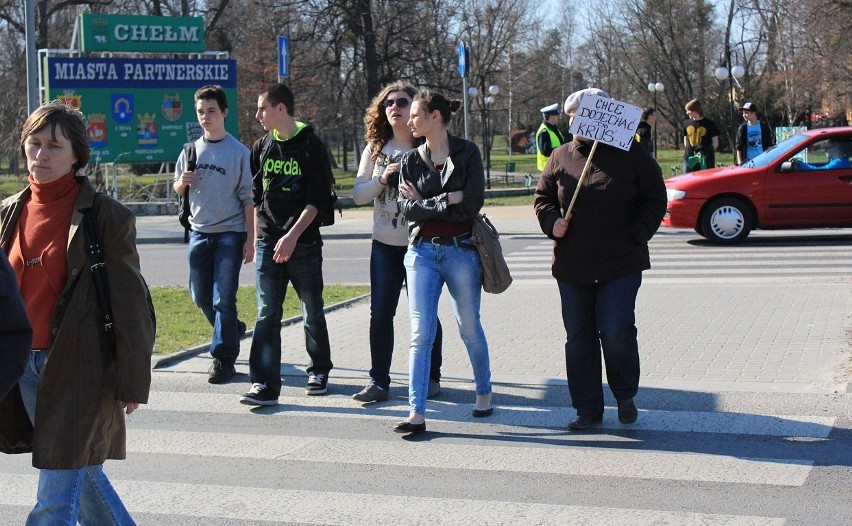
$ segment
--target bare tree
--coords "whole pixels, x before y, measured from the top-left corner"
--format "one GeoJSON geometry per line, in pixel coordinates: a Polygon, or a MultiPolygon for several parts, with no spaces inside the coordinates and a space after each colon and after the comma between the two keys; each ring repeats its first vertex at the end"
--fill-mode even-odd
{"type": "Polygon", "coordinates": [[[640,105],[651,98],[646,86],[650,82],[662,82],[666,88],[658,97],[658,125],[669,132],[670,142],[679,146],[680,125],[683,118],[683,104],[691,98],[712,99],[712,87],[708,85],[710,64],[715,64],[718,42],[713,22],[713,6],[705,0],[626,0],[618,11],[617,17],[623,29],[611,39],[610,51],[601,50],[602,55],[615,54],[625,58],[621,63],[627,73],[622,79],[625,84],[620,90],[628,100],[634,100],[640,105]]]}

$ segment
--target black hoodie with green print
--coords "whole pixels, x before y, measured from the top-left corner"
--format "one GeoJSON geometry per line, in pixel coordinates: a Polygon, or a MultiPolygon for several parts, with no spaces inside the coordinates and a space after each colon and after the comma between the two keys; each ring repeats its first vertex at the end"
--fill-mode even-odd
{"type": "MultiPolygon", "coordinates": [[[[253,144],[251,154],[251,169],[253,174],[253,187],[254,205],[258,208],[257,221],[258,237],[275,242],[288,232],[308,204],[312,205],[320,211],[325,204],[332,181],[332,169],[325,145],[314,133],[312,126],[296,121],[296,134],[286,140],[281,140],[276,131],[272,130],[253,144]]],[[[319,214],[298,240],[309,243],[321,238],[319,214]]]]}

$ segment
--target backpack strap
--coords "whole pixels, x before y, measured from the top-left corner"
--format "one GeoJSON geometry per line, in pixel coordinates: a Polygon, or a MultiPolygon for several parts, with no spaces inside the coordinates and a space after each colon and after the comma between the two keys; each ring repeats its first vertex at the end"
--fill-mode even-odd
{"type": "Polygon", "coordinates": [[[257,173],[252,175],[256,176],[259,175],[262,170],[263,165],[263,161],[271,152],[274,142],[272,135],[272,131],[268,131],[264,136],[261,143],[261,152],[258,161],[259,168],[257,173]]]}
{"type": "MultiPolygon", "coordinates": [[[[197,163],[197,151],[194,142],[184,143],[184,154],[186,162],[186,171],[195,171],[197,163]]],[[[187,224],[192,215],[190,210],[189,197],[190,185],[187,185],[181,200],[182,212],[182,216],[186,219],[187,224]]],[[[188,243],[189,237],[190,227],[184,225],[184,243],[188,243]]]]}

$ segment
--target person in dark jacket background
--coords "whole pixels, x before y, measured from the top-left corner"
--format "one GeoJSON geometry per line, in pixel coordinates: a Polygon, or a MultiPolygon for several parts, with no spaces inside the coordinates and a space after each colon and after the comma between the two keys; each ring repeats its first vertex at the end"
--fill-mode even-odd
{"type": "Polygon", "coordinates": [[[654,156],[655,144],[653,140],[653,130],[656,124],[657,117],[655,108],[647,107],[643,109],[642,115],[635,134],[635,141],[639,143],[646,150],[648,154],[654,156]]]}
{"type": "MultiPolygon", "coordinates": [[[[666,193],[659,165],[636,142],[627,152],[605,144],[598,144],[588,173],[569,217],[564,216],[592,147],[591,141],[575,136],[573,141],[555,150],[536,187],[534,208],[543,233],[554,240],[552,274],[557,281],[561,299],[563,321],[567,336],[565,348],[568,386],[577,417],[567,426],[574,431],[601,424],[604,411],[604,402],[601,378],[601,348],[603,352],[609,386],[618,403],[618,421],[627,424],[637,421],[638,412],[633,399],[639,389],[639,359],[635,313],[635,302],[642,277],[642,271],[650,268],[648,242],[658,229],[666,208],[666,193]]],[[[584,94],[611,98],[596,87],[572,93],[566,100],[565,111],[572,119],[584,94]]]]}
{"type": "Polygon", "coordinates": [[[5,252],[0,249],[0,311],[2,315],[0,319],[0,400],[4,397],[21,377],[31,349],[32,337],[32,331],[28,316],[19,290],[15,275],[8,262],[5,252]]]}

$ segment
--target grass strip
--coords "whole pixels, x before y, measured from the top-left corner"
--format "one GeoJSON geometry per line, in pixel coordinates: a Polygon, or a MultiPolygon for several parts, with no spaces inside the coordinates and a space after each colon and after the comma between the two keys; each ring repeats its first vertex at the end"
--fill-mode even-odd
{"type": "MultiPolygon", "coordinates": [[[[154,354],[169,354],[209,342],[213,331],[206,319],[193,302],[187,287],[153,287],[151,292],[157,315],[157,332],[154,354]]],[[[257,316],[255,286],[239,287],[237,295],[237,309],[241,320],[245,322],[249,330],[253,329],[257,316]]],[[[324,304],[328,306],[368,293],[370,286],[346,285],[325,285],[323,293],[324,304]]],[[[284,305],[283,319],[301,315],[301,308],[295,291],[289,286],[284,305]]]]}

